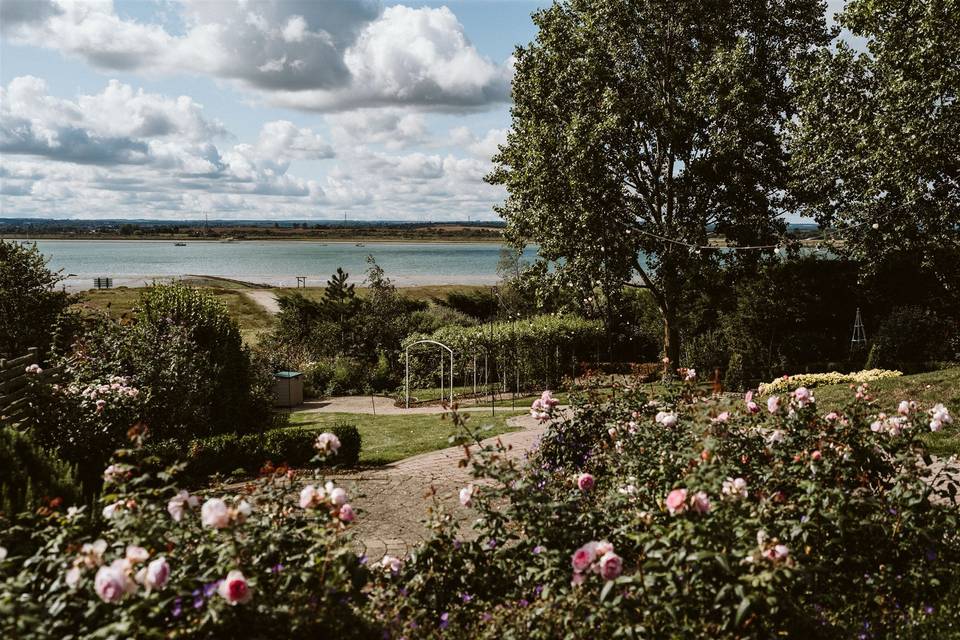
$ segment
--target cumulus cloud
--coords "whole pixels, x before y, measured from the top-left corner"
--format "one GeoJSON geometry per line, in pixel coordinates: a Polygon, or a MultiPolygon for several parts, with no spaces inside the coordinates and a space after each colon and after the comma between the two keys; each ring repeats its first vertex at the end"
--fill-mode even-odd
{"type": "Polygon", "coordinates": [[[366,109],[326,116],[334,137],[345,144],[378,144],[390,149],[398,149],[426,142],[428,135],[425,117],[420,113],[394,109],[366,109]]]}
{"type": "Polygon", "coordinates": [[[498,146],[506,143],[508,129],[490,129],[481,137],[476,136],[469,128],[461,126],[451,129],[450,138],[453,143],[466,149],[470,154],[479,159],[489,160],[498,152],[498,146]]]}
{"type": "Polygon", "coordinates": [[[272,104],[301,110],[334,112],[348,109],[403,105],[427,109],[456,110],[479,108],[508,98],[510,63],[498,64],[482,56],[468,39],[460,22],[449,8],[391,6],[385,9],[372,0],[269,0],[257,3],[186,0],[182,5],[183,34],[171,34],[158,24],[146,24],[118,16],[110,0],[56,0],[43,11],[11,4],[8,11],[18,16],[8,30],[14,41],[54,48],[103,69],[168,73],[191,72],[234,81],[272,104]]]}
{"type": "Polygon", "coordinates": [[[0,29],[4,32],[15,30],[24,25],[42,23],[49,18],[60,14],[61,10],[58,4],[52,0],[0,0],[0,29]]]}
{"type": "MultiPolygon", "coordinates": [[[[99,208],[131,206],[132,201],[166,210],[196,199],[196,192],[256,198],[266,196],[321,202],[325,194],[319,182],[290,174],[291,161],[328,159],[335,155],[332,146],[314,130],[283,120],[264,123],[256,141],[221,148],[217,142],[229,135],[221,123],[204,115],[203,106],[185,96],[174,98],[148,93],[111,80],[102,92],[69,100],[51,96],[44,80],[25,75],[0,88],[0,151],[3,155],[0,195],[15,197],[29,195],[33,206],[58,200],[72,200],[99,208]],[[40,158],[58,161],[42,163],[40,158]]],[[[235,197],[215,201],[234,210],[256,211],[254,200],[241,205],[235,197]]]]}

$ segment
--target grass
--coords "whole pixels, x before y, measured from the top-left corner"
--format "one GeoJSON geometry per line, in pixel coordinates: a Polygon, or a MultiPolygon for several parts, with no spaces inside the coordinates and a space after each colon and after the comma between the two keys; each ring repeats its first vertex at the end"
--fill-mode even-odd
{"type": "MultiPolygon", "coordinates": [[[[345,422],[355,424],[360,431],[362,442],[360,461],[362,465],[383,465],[419,454],[451,446],[448,438],[456,433],[453,424],[439,414],[389,415],[379,416],[341,413],[296,412],[291,414],[291,425],[309,429],[321,430],[334,422],[345,422]]],[[[494,418],[487,414],[474,413],[468,417],[468,424],[475,428],[493,427],[484,432],[484,438],[516,430],[506,424],[509,418],[525,412],[498,413],[494,418]]]]}
{"type": "MultiPolygon", "coordinates": [[[[897,405],[903,400],[915,400],[926,410],[939,402],[946,405],[954,417],[954,424],[937,433],[926,432],[923,437],[931,453],[941,456],[960,455],[960,366],[942,370],[881,380],[869,384],[871,394],[878,402],[881,410],[890,413],[895,413],[897,405]]],[[[818,405],[824,413],[840,409],[852,399],[853,393],[848,384],[815,387],[814,392],[818,405]]]]}
{"type": "MultiPolygon", "coordinates": [[[[271,329],[273,325],[273,317],[259,305],[242,293],[242,288],[206,287],[208,291],[225,303],[228,312],[237,322],[245,342],[252,345],[258,341],[261,334],[271,329]]],[[[82,303],[86,307],[108,312],[112,317],[118,318],[131,312],[139,298],[142,289],[136,288],[119,287],[114,289],[102,290],[91,290],[80,294],[82,303]]]]}

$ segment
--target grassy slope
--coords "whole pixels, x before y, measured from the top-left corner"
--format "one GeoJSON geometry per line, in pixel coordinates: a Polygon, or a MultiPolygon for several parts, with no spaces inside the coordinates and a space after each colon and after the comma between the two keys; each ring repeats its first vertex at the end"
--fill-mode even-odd
{"type": "MultiPolygon", "coordinates": [[[[381,416],[337,413],[296,412],[291,415],[291,424],[310,429],[322,430],[325,426],[334,422],[348,422],[356,425],[360,431],[362,439],[361,464],[370,465],[385,464],[415,455],[451,446],[448,438],[455,433],[452,423],[438,414],[391,415],[381,416]]],[[[489,425],[493,428],[483,433],[486,437],[517,430],[506,425],[508,418],[526,412],[503,412],[492,418],[489,414],[470,415],[468,424],[477,429],[489,425]]]]}
{"type": "MultiPolygon", "coordinates": [[[[445,299],[448,294],[455,291],[463,293],[470,293],[481,290],[489,291],[489,287],[481,285],[462,285],[453,284],[449,285],[433,285],[398,287],[399,293],[411,299],[416,300],[428,301],[434,298],[445,299]]],[[[275,288],[274,293],[279,294],[290,292],[299,292],[309,299],[314,300],[320,300],[323,296],[325,287],[309,287],[300,289],[288,288],[275,288]]],[[[356,291],[359,296],[367,295],[368,288],[357,286],[356,291]]]]}
{"type": "MultiPolygon", "coordinates": [[[[927,433],[924,438],[933,453],[940,455],[960,454],[960,367],[878,381],[870,384],[871,393],[878,401],[882,410],[893,413],[901,400],[915,400],[925,409],[939,402],[945,403],[954,417],[954,424],[937,433],[927,433]]],[[[818,406],[827,410],[840,408],[851,399],[853,393],[848,385],[832,385],[814,389],[818,406]]]]}

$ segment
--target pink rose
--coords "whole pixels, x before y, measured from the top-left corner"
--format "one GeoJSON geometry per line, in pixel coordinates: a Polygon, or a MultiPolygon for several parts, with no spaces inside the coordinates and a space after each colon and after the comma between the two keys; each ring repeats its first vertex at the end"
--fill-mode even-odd
{"type": "Polygon", "coordinates": [[[666,505],[670,514],[673,515],[683,512],[686,508],[687,490],[683,488],[671,490],[666,499],[666,505]]]}
{"type": "Polygon", "coordinates": [[[132,545],[126,546],[125,558],[130,564],[134,564],[146,561],[149,557],[149,553],[145,548],[132,545]]]}
{"type": "Polygon", "coordinates": [[[126,564],[124,560],[118,559],[108,566],[101,566],[95,577],[94,587],[97,594],[104,602],[113,603],[119,602],[126,594],[135,590],[136,586],[129,579],[126,572],[126,564]]]}
{"type": "Polygon", "coordinates": [[[778,412],[780,408],[780,398],[777,396],[770,396],[767,401],[767,406],[768,410],[772,415],[778,412]]]}
{"type": "Polygon", "coordinates": [[[340,520],[346,523],[354,522],[356,515],[350,504],[345,504],[340,507],[338,514],[340,520]]]}
{"type": "Polygon", "coordinates": [[[730,414],[728,411],[723,411],[710,421],[714,423],[724,423],[729,420],[730,414]]]}
{"type": "Polygon", "coordinates": [[[321,434],[317,437],[314,445],[318,452],[323,455],[330,454],[336,455],[341,445],[339,438],[333,433],[326,432],[321,434]]]}
{"type": "Polygon", "coordinates": [[[299,506],[304,509],[312,508],[318,505],[323,501],[325,494],[322,489],[318,490],[314,485],[307,485],[301,490],[299,498],[299,506]]]}
{"type": "Polygon", "coordinates": [[[593,547],[595,556],[600,557],[614,550],[612,543],[605,541],[595,542],[593,547]]]}
{"type": "Polygon", "coordinates": [[[573,569],[577,572],[583,572],[587,570],[595,559],[595,553],[596,543],[591,542],[584,545],[575,551],[571,558],[571,562],[573,569]]]}
{"type": "Polygon", "coordinates": [[[218,588],[218,593],[232,606],[248,602],[252,596],[252,592],[242,572],[238,570],[232,570],[228,574],[225,580],[221,582],[218,588]]]}
{"type": "Polygon", "coordinates": [[[822,455],[820,451],[819,450],[815,450],[811,452],[811,459],[814,461],[818,461],[821,459],[822,455]]]}
{"type": "Polygon", "coordinates": [[[581,491],[586,492],[592,490],[595,484],[595,479],[591,474],[587,473],[582,473],[577,480],[577,486],[581,491]]]}
{"type": "Polygon", "coordinates": [[[204,503],[201,509],[201,521],[204,527],[219,529],[227,527],[230,522],[230,512],[224,500],[217,498],[211,498],[204,503]]]}
{"type": "Polygon", "coordinates": [[[344,489],[337,487],[330,492],[329,496],[331,503],[337,506],[341,506],[347,503],[347,495],[344,489]]]}
{"type": "Polygon", "coordinates": [[[611,550],[604,554],[599,561],[601,577],[606,580],[613,580],[620,576],[622,569],[622,559],[611,550]]]}
{"type": "Polygon", "coordinates": [[[898,408],[898,414],[905,416],[909,414],[911,409],[911,403],[905,400],[899,403],[898,408]]]}
{"type": "Polygon", "coordinates": [[[711,508],[711,502],[706,492],[700,491],[693,496],[692,503],[692,509],[698,513],[705,514],[709,512],[711,508]]]}
{"type": "Polygon", "coordinates": [[[148,564],[143,582],[147,589],[162,589],[169,577],[170,571],[169,565],[164,557],[158,557],[148,564]]]}
{"type": "Polygon", "coordinates": [[[542,393],[540,400],[543,406],[548,407],[546,408],[551,409],[559,404],[559,400],[553,397],[551,392],[547,390],[542,393]]]}
{"type": "Polygon", "coordinates": [[[474,492],[474,486],[471,484],[459,490],[459,500],[461,504],[465,507],[470,507],[472,504],[472,500],[474,492]]]}
{"type": "Polygon", "coordinates": [[[197,497],[190,495],[186,490],[181,490],[176,496],[169,501],[167,507],[168,511],[175,522],[180,522],[185,512],[188,508],[195,508],[199,501],[197,497]]]}
{"type": "Polygon", "coordinates": [[[815,400],[811,392],[805,387],[800,386],[793,393],[793,397],[798,406],[802,407],[815,402],[815,400]]]}

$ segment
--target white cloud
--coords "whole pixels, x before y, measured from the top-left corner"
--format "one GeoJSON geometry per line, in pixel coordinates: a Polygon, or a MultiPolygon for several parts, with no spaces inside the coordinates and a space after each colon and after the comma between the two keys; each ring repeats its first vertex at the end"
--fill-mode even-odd
{"type": "Polygon", "coordinates": [[[490,160],[498,150],[498,146],[506,143],[508,130],[495,128],[489,130],[481,137],[476,136],[470,129],[461,125],[450,130],[450,140],[455,144],[466,149],[470,154],[479,159],[490,160]]]}
{"type": "Polygon", "coordinates": [[[16,3],[4,11],[17,16],[7,30],[14,41],[56,49],[103,69],[160,73],[197,73],[234,81],[274,105],[313,111],[339,111],[358,107],[411,106],[425,109],[458,110],[479,108],[508,98],[510,64],[497,64],[482,56],[469,40],[456,16],[447,8],[393,6],[384,10],[372,0],[273,0],[255,3],[184,0],[182,6],[183,34],[170,34],[161,25],[141,23],[118,16],[111,0],[57,0],[45,10],[33,10],[16,3]]]}
{"type": "Polygon", "coordinates": [[[325,118],[331,126],[333,137],[346,144],[379,144],[394,150],[426,142],[428,134],[425,117],[420,113],[394,109],[366,109],[329,115],[325,118]]]}

